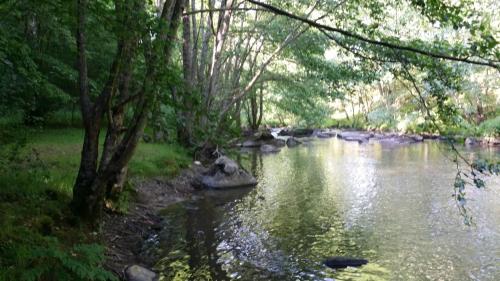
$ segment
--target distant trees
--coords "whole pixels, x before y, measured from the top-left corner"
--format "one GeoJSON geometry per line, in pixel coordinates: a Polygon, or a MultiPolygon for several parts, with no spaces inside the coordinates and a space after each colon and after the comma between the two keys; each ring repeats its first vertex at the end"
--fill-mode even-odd
{"type": "MultiPolygon", "coordinates": [[[[241,115],[248,97],[251,101],[250,106],[254,105],[252,115],[258,109],[254,94],[267,68],[283,51],[290,44],[309,28],[300,23],[296,24],[285,19],[278,19],[271,14],[258,11],[244,2],[210,0],[212,1],[192,1],[186,6],[183,17],[183,32],[182,61],[184,82],[182,88],[176,90],[173,98],[177,105],[178,117],[178,137],[185,144],[192,145],[213,142],[215,137],[220,135],[221,131],[234,126],[238,129],[241,123],[241,115]],[[201,132],[195,128],[204,128],[201,132]]],[[[312,7],[305,11],[306,18],[316,9],[312,7]]],[[[254,127],[259,120],[256,116],[254,127]]]]}

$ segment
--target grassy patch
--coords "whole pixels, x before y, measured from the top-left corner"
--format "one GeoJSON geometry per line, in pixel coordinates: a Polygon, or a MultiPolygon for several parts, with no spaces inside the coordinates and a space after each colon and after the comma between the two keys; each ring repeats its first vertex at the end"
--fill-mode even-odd
{"type": "MultiPolygon", "coordinates": [[[[70,190],[75,179],[78,169],[83,136],[83,129],[50,129],[32,132],[29,135],[28,143],[32,143],[32,148],[39,153],[41,159],[45,164],[50,172],[56,183],[60,188],[70,190]]],[[[129,165],[129,170],[130,176],[138,177],[167,176],[173,176],[190,163],[190,158],[187,151],[177,144],[153,143],[147,143],[141,142],[129,165]]],[[[104,135],[104,131],[101,135],[101,143],[103,143],[104,135]]]]}
{"type": "MultiPolygon", "coordinates": [[[[83,134],[82,129],[29,129],[22,127],[1,129],[0,134],[0,281],[7,280],[107,280],[111,276],[99,266],[103,260],[103,248],[99,246],[97,236],[84,226],[77,224],[68,207],[72,193],[72,187],[78,170],[83,134]]],[[[130,177],[146,177],[162,175],[172,176],[190,163],[187,151],[174,144],[151,144],[141,143],[130,163],[130,177]]],[[[128,202],[118,202],[125,207],[128,202]]]]}

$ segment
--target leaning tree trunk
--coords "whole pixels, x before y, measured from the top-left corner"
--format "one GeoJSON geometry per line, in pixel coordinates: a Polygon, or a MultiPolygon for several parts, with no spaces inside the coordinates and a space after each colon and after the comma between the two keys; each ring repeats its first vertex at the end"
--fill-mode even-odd
{"type": "MultiPolygon", "coordinates": [[[[169,0],[164,4],[159,21],[158,33],[153,38],[149,31],[145,32],[141,41],[145,51],[146,71],[141,87],[137,94],[132,95],[128,93],[128,85],[131,74],[130,62],[135,52],[133,46],[138,46],[139,38],[129,37],[120,38],[117,53],[110,71],[107,83],[101,93],[93,103],[90,98],[88,85],[85,40],[85,28],[87,4],[87,0],[78,0],[77,42],[80,98],[81,109],[85,127],[85,136],[79,172],[74,186],[72,206],[76,215],[84,219],[95,222],[101,217],[106,193],[111,191],[114,185],[124,180],[128,164],[143,133],[147,121],[147,117],[156,99],[158,91],[154,88],[159,82],[161,66],[169,64],[173,49],[175,36],[184,0],[169,0]],[[101,160],[98,165],[99,134],[101,127],[101,120],[106,112],[108,119],[108,127],[101,160]],[[125,124],[124,114],[126,105],[136,100],[134,116],[125,124]],[[120,93],[114,105],[112,97],[120,93]]],[[[138,24],[139,18],[128,17],[130,10],[118,10],[122,8],[135,9],[144,8],[142,0],[131,0],[127,2],[116,1],[117,12],[126,12],[118,14],[117,18],[124,17],[129,24],[138,24]]]]}

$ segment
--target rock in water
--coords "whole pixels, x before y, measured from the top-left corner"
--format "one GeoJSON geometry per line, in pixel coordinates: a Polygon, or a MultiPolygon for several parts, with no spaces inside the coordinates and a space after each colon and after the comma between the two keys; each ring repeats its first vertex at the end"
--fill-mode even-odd
{"type": "Polygon", "coordinates": [[[293,147],[297,146],[301,144],[301,142],[296,139],[297,138],[291,137],[287,139],[286,144],[289,147],[293,147]]]}
{"type": "Polygon", "coordinates": [[[266,144],[265,144],[260,147],[260,151],[264,153],[273,153],[281,151],[279,150],[281,149],[272,145],[266,144]]]}
{"type": "Polygon", "coordinates": [[[133,265],[128,267],[125,271],[126,279],[128,281],[154,281],[158,280],[157,275],[156,273],[150,270],[145,268],[138,265],[133,265]]]}
{"type": "Polygon", "coordinates": [[[467,137],[465,140],[465,145],[470,146],[471,146],[475,145],[479,143],[476,138],[471,137],[467,137]]]}
{"type": "Polygon", "coordinates": [[[343,257],[335,256],[336,257],[331,257],[326,259],[323,263],[325,265],[331,268],[338,269],[336,268],[357,267],[364,265],[368,263],[368,260],[364,259],[347,257],[343,257]]]}
{"type": "Polygon", "coordinates": [[[262,143],[259,141],[251,140],[247,140],[243,142],[241,146],[244,147],[260,147],[262,143]]]}
{"type": "Polygon", "coordinates": [[[225,156],[220,156],[214,163],[210,168],[208,172],[201,174],[198,181],[200,182],[203,187],[215,189],[223,189],[241,187],[255,186],[257,183],[256,179],[246,171],[238,166],[238,164],[234,161],[225,156]]]}
{"type": "Polygon", "coordinates": [[[283,129],[285,130],[281,130],[278,134],[280,136],[285,136],[304,137],[310,136],[313,134],[314,130],[312,129],[283,129]]]}
{"type": "Polygon", "coordinates": [[[347,141],[356,141],[360,143],[367,142],[368,142],[370,138],[374,136],[374,134],[365,132],[349,131],[345,131],[347,132],[342,132],[338,134],[337,133],[337,137],[347,141]]]}
{"type": "Polygon", "coordinates": [[[270,141],[268,141],[268,144],[275,146],[279,148],[280,147],[284,147],[286,144],[285,140],[281,139],[274,139],[270,141]]]}
{"type": "Polygon", "coordinates": [[[224,171],[225,174],[230,175],[234,174],[239,168],[238,164],[234,161],[225,156],[221,156],[213,163],[218,166],[219,166],[220,169],[224,171]]]}
{"type": "Polygon", "coordinates": [[[275,139],[270,130],[266,130],[264,131],[260,131],[256,133],[253,135],[256,140],[267,141],[275,139]]]}

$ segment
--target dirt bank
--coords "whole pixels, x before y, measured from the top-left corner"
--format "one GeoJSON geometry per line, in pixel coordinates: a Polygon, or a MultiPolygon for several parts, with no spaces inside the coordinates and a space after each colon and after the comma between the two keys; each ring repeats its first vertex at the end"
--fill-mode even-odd
{"type": "Polygon", "coordinates": [[[155,178],[144,180],[132,180],[132,183],[135,187],[136,193],[130,204],[128,214],[122,214],[106,212],[101,231],[101,240],[106,248],[106,256],[105,267],[124,280],[124,271],[128,266],[136,264],[149,268],[153,267],[154,260],[149,260],[140,257],[141,246],[145,240],[151,235],[160,230],[162,218],[158,214],[159,211],[172,204],[181,201],[189,199],[196,190],[191,186],[191,180],[195,172],[190,169],[184,171],[174,179],[159,178],[155,178]]]}

